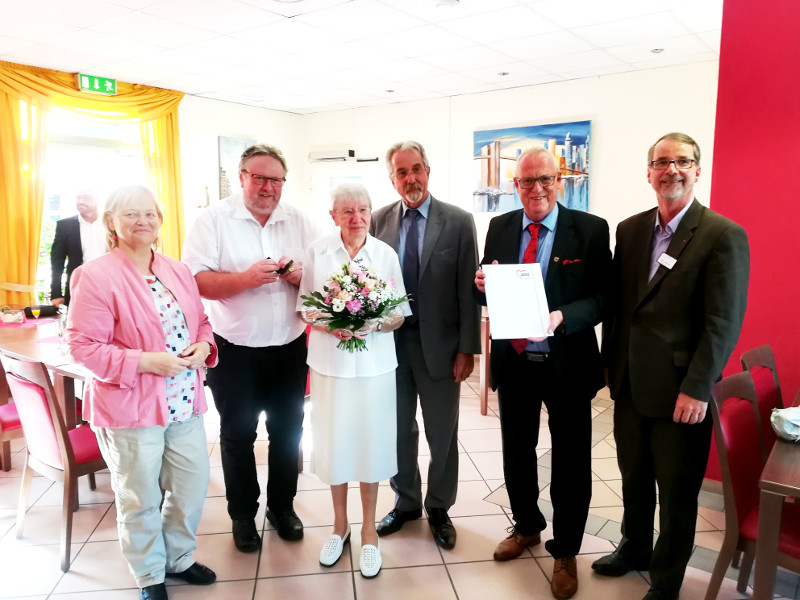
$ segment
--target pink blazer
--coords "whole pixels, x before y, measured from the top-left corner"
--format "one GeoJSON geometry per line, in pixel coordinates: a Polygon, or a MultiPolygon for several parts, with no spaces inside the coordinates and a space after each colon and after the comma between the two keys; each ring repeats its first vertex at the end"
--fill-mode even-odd
{"type": "MultiPolygon", "coordinates": [[[[152,373],[137,373],[139,357],[142,351],[164,352],[165,340],[151,291],[142,276],[123,252],[117,249],[75,269],[71,279],[71,299],[66,337],[73,359],[88,369],[94,376],[87,381],[84,400],[84,415],[94,426],[121,428],[142,427],[167,424],[166,378],[152,373]]],[[[208,341],[213,349],[206,362],[209,367],[217,363],[217,351],[210,324],[203,308],[196,283],[188,267],[180,262],[155,252],[152,271],[174,295],[185,316],[191,342],[208,341]]],[[[202,378],[202,371],[198,370],[193,414],[202,414],[207,410],[202,378]]]]}

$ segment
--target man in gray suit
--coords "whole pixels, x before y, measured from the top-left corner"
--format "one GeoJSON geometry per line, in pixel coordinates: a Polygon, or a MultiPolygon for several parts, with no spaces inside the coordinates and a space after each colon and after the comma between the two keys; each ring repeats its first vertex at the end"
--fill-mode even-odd
{"type": "Polygon", "coordinates": [[[402,266],[405,286],[412,299],[412,314],[395,334],[398,363],[397,376],[397,424],[398,474],[390,480],[396,495],[395,508],[384,517],[377,529],[379,535],[384,536],[398,531],[405,522],[421,517],[424,504],[435,541],[441,548],[452,549],[456,541],[456,532],[447,513],[456,500],[458,473],[458,455],[457,438],[460,385],[474,369],[474,354],[480,352],[480,310],[472,295],[472,283],[478,262],[475,226],[471,215],[463,210],[434,198],[428,193],[429,164],[423,147],[417,142],[408,141],[394,144],[385,155],[390,177],[402,199],[374,213],[369,232],[397,250],[402,266]],[[427,493],[423,503],[417,457],[419,432],[416,416],[418,394],[430,453],[427,493]]]}
{"type": "Polygon", "coordinates": [[[604,576],[621,576],[631,570],[649,570],[651,587],[643,600],[677,600],[694,542],[698,497],[707,462],[712,426],[707,410],[712,386],[720,377],[739,336],[746,307],[749,272],[749,248],[745,229],[702,205],[694,198],[693,187],[700,175],[700,148],[694,140],[681,132],[663,135],[649,150],[647,178],[656,193],[658,207],[628,218],[618,225],[603,346],[611,397],[615,400],[614,431],[622,483],[624,510],[621,541],[615,552],[592,563],[593,570],[604,576]],[[660,508],[660,532],[654,548],[652,539],[657,485],[660,508]]]}

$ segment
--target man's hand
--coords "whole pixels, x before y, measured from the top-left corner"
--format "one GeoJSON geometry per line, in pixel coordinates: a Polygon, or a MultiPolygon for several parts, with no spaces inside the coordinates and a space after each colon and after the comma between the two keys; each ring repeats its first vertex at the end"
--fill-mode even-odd
{"type": "MultiPolygon", "coordinates": [[[[560,310],[556,310],[549,314],[549,322],[547,330],[548,333],[553,333],[564,320],[563,314],[560,310]]],[[[528,338],[529,341],[536,342],[540,342],[546,340],[549,336],[544,337],[528,338]]]]}
{"type": "Polygon", "coordinates": [[[278,277],[293,285],[299,286],[302,275],[302,261],[292,261],[291,257],[283,256],[278,261],[279,268],[283,268],[291,261],[293,262],[286,271],[278,277]]]}
{"type": "MultiPolygon", "coordinates": [[[[480,268],[476,271],[474,283],[479,292],[485,293],[485,276],[484,272],[480,268]]],[[[494,260],[491,264],[498,264],[498,260],[494,260]]]]}
{"type": "Polygon", "coordinates": [[[57,307],[64,304],[65,300],[64,298],[54,298],[50,300],[52,305],[57,307]]]}
{"type": "Polygon", "coordinates": [[[680,423],[694,424],[702,422],[705,418],[708,406],[707,402],[703,402],[695,399],[683,393],[679,393],[673,415],[673,422],[680,423]]]}
{"type": "Polygon", "coordinates": [[[472,372],[474,367],[474,355],[469,353],[459,353],[456,354],[453,371],[455,381],[458,383],[462,382],[468,378],[472,372]]]}
{"type": "Polygon", "coordinates": [[[280,267],[274,260],[268,259],[259,261],[250,266],[247,270],[242,273],[247,288],[256,288],[262,285],[274,283],[280,278],[276,271],[280,267]]]}

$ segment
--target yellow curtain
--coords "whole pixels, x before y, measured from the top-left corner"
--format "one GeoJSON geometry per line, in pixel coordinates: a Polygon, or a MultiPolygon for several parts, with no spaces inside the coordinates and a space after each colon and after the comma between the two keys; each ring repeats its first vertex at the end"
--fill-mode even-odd
{"type": "Polygon", "coordinates": [[[117,81],[117,96],[95,96],[77,90],[75,74],[0,61],[0,172],[0,227],[6,246],[13,249],[0,259],[0,304],[31,303],[35,278],[43,204],[44,132],[45,113],[52,108],[63,109],[79,116],[98,119],[142,123],[145,159],[153,187],[166,211],[161,240],[164,252],[179,258],[183,232],[183,209],[177,108],[183,96],[182,92],[117,81]],[[28,144],[22,136],[23,125],[15,125],[15,120],[20,121],[20,99],[30,106],[28,120],[32,124],[33,142],[28,144]],[[25,192],[22,181],[30,181],[25,192]]]}
{"type": "Polygon", "coordinates": [[[2,241],[4,259],[0,261],[0,305],[30,305],[34,299],[34,286],[38,261],[44,189],[44,153],[46,145],[44,111],[29,103],[0,89],[0,237],[2,241]]]}

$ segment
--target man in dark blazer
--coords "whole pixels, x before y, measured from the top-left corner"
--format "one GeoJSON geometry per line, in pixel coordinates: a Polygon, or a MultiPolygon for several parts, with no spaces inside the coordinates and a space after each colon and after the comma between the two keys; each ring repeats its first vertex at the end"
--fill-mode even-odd
{"type": "Polygon", "coordinates": [[[669,133],[650,148],[648,156],[648,180],[656,192],[658,207],[627,219],[618,225],[612,282],[613,298],[605,328],[603,351],[608,366],[609,386],[615,403],[614,428],[619,466],[622,476],[624,512],[621,543],[615,552],[594,562],[593,569],[601,575],[619,576],[633,569],[650,571],[651,587],[645,600],[677,600],[693,545],[699,493],[707,461],[712,425],[706,411],[712,385],[719,379],[739,336],[746,305],[749,271],[749,246],[744,228],[701,205],[693,196],[693,187],[700,174],[700,148],[694,140],[683,133],[669,133]],[[660,532],[654,548],[652,543],[657,484],[660,507],[660,532]]]}
{"type": "Polygon", "coordinates": [[[458,473],[458,447],[457,438],[460,386],[473,370],[475,354],[480,352],[480,311],[472,296],[472,282],[477,263],[476,232],[472,216],[464,210],[433,198],[428,191],[429,164],[423,147],[416,142],[408,141],[393,145],[385,156],[391,180],[402,199],[374,213],[369,233],[392,246],[398,253],[403,270],[405,287],[412,298],[412,314],[395,333],[398,363],[397,376],[397,426],[398,474],[390,480],[396,495],[395,508],[386,515],[377,528],[379,535],[395,533],[406,521],[419,518],[424,505],[436,544],[446,549],[454,548],[457,534],[447,513],[456,500],[458,473]],[[416,417],[418,395],[430,452],[427,493],[423,502],[417,457],[419,432],[416,417]]]}
{"type": "Polygon", "coordinates": [[[72,272],[84,262],[84,249],[87,245],[91,247],[88,258],[93,258],[92,253],[102,253],[102,249],[97,249],[99,236],[91,229],[102,224],[96,223],[98,212],[96,196],[90,191],[80,191],[77,196],[76,207],[79,214],[59,220],[56,224],[55,234],[51,249],[51,289],[50,296],[52,305],[69,304],[70,298],[69,282],[72,272]],[[66,287],[62,287],[62,279],[65,263],[67,276],[66,287]]]}
{"type": "MultiPolygon", "coordinates": [[[[555,598],[568,599],[578,590],[576,556],[580,550],[591,497],[591,401],[604,383],[599,349],[594,327],[602,320],[611,258],[607,221],[585,212],[570,210],[557,203],[561,174],[553,154],[544,148],[523,151],[517,162],[515,184],[524,208],[491,219],[482,264],[517,264],[536,261],[541,265],[550,315],[549,326],[551,337],[524,340],[492,339],[491,346],[491,386],[498,391],[503,450],[504,476],[515,523],[510,535],[498,545],[493,558],[503,561],[519,557],[527,547],[539,544],[547,522],[538,505],[537,446],[542,402],[547,408],[552,450],[550,494],[553,507],[553,537],[545,547],[555,559],[551,590],[555,598]]],[[[485,289],[486,275],[480,269],[475,276],[478,301],[486,305],[485,289]]]]}

